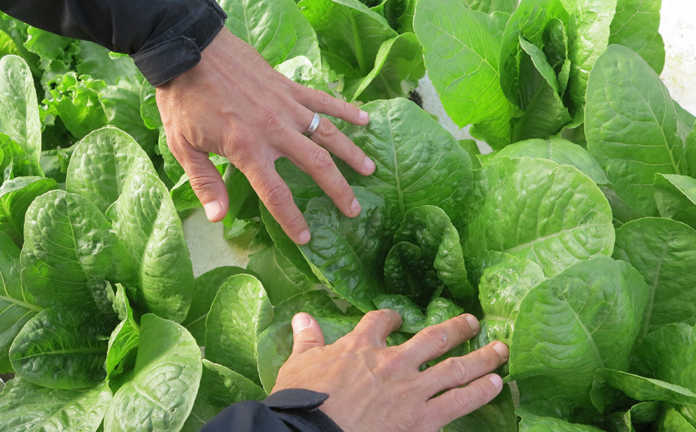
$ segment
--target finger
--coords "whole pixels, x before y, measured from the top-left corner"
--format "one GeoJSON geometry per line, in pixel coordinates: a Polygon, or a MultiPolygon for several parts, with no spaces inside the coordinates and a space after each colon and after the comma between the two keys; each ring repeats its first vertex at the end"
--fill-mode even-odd
{"type": "Polygon", "coordinates": [[[293,200],[291,192],[288,186],[275,170],[273,166],[262,167],[247,169],[247,177],[252,187],[271,214],[280,225],[288,236],[297,244],[304,244],[308,243],[311,237],[308,227],[301,212],[297,207],[293,200]]]}
{"type": "Polygon", "coordinates": [[[190,184],[197,197],[203,206],[207,219],[212,222],[217,222],[223,219],[228,210],[229,202],[229,198],[228,193],[220,174],[217,169],[208,157],[208,153],[200,152],[194,149],[183,139],[168,140],[168,144],[172,153],[183,168],[189,179],[190,184]]]}
{"type": "Polygon", "coordinates": [[[429,396],[451,388],[462,386],[488,373],[492,372],[507,361],[509,354],[507,346],[501,342],[494,342],[486,346],[462,357],[452,357],[432,367],[421,373],[420,379],[424,382],[424,388],[426,388],[429,396]]]}
{"type": "Polygon", "coordinates": [[[311,176],[319,186],[332,200],[336,206],[348,217],[355,217],[360,214],[361,209],[353,191],[337,167],[328,151],[306,137],[296,132],[288,132],[278,145],[278,149],[292,160],[298,167],[311,176]]]}
{"type": "Polygon", "coordinates": [[[428,401],[426,405],[426,412],[424,422],[431,429],[436,430],[463,416],[467,415],[493,400],[501,391],[503,385],[501,377],[495,374],[490,374],[476,380],[467,386],[450,390],[443,394],[428,401]]]}
{"type": "Polygon", "coordinates": [[[293,318],[291,322],[293,331],[293,345],[292,354],[300,354],[310,349],[324,345],[324,339],[322,331],[319,325],[313,317],[305,313],[298,313],[293,318]]]}
{"type": "Polygon", "coordinates": [[[370,175],[374,172],[376,167],[374,162],[357,146],[348,138],[327,118],[322,118],[318,128],[311,136],[312,140],[329,151],[334,155],[344,161],[349,165],[357,172],[363,175],[370,175]]]}
{"type": "Polygon", "coordinates": [[[453,348],[473,337],[479,330],[479,324],[477,319],[471,314],[465,314],[453,318],[440,324],[425,328],[419,332],[412,338],[400,346],[399,348],[406,361],[417,367],[423,363],[438,357],[446,353],[453,348]]]}
{"type": "Polygon", "coordinates": [[[357,125],[365,125],[369,123],[369,114],[354,105],[340,99],[335,98],[323,91],[302,87],[298,95],[298,101],[303,105],[313,111],[330,115],[344,120],[357,125]]]}
{"type": "Polygon", "coordinates": [[[381,310],[371,311],[364,315],[351,333],[350,337],[362,339],[371,345],[380,346],[385,346],[387,337],[401,326],[402,322],[401,316],[395,310],[383,309],[381,310]]]}

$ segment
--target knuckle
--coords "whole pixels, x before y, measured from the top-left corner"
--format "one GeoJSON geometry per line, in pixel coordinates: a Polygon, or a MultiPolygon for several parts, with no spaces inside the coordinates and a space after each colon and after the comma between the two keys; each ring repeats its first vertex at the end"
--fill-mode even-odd
{"type": "Polygon", "coordinates": [[[220,179],[211,175],[203,174],[201,175],[194,175],[189,178],[190,185],[194,191],[205,191],[210,189],[215,186],[220,179]]]}
{"type": "Polygon", "coordinates": [[[332,99],[330,95],[327,93],[323,91],[317,91],[316,95],[319,105],[324,109],[330,107],[332,99]]]}
{"type": "Polygon", "coordinates": [[[463,384],[469,382],[471,379],[471,374],[469,370],[461,359],[454,358],[450,358],[445,360],[446,368],[457,383],[463,384]]]}
{"type": "Polygon", "coordinates": [[[267,188],[266,193],[266,201],[268,205],[272,207],[276,207],[281,206],[287,203],[290,198],[290,193],[286,186],[281,183],[275,183],[267,188]]]}
{"type": "Polygon", "coordinates": [[[448,337],[447,333],[444,329],[437,327],[429,327],[423,331],[423,339],[428,341],[433,347],[439,351],[447,350],[448,345],[448,337]]]}
{"type": "Polygon", "coordinates": [[[312,153],[310,157],[310,162],[312,167],[316,169],[321,170],[327,169],[333,166],[333,161],[328,151],[318,146],[312,153]]]}
{"type": "Polygon", "coordinates": [[[320,138],[324,140],[330,140],[335,139],[338,135],[339,130],[329,119],[323,118],[320,123],[317,133],[318,133],[320,138]]]}
{"type": "Polygon", "coordinates": [[[263,109],[261,113],[262,124],[265,130],[270,131],[274,131],[280,128],[280,121],[277,115],[272,111],[267,109],[263,109]]]}

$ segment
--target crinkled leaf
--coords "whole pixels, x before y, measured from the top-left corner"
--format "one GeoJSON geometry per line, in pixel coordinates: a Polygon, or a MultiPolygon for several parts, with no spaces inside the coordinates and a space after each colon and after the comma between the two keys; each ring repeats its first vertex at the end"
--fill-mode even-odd
{"type": "Polygon", "coordinates": [[[66,179],[66,189],[70,192],[79,194],[93,202],[103,213],[119,198],[129,178],[138,173],[148,173],[155,174],[155,170],[147,155],[129,135],[119,129],[112,127],[105,127],[92,132],[83,138],[76,146],[69,164],[66,179]]]}
{"type": "Polygon", "coordinates": [[[56,183],[53,179],[49,179],[40,177],[18,177],[4,182],[0,185],[0,231],[8,235],[20,246],[23,242],[23,235],[25,216],[28,207],[35,198],[56,187],[56,183]]]}
{"type": "Polygon", "coordinates": [[[9,358],[17,375],[30,382],[45,387],[59,389],[81,389],[93,387],[105,379],[104,361],[107,347],[105,338],[108,333],[106,326],[109,322],[100,317],[96,318],[92,311],[64,310],[55,309],[42,311],[28,321],[16,337],[10,349],[9,358]]]}
{"type": "Polygon", "coordinates": [[[145,314],[141,320],[141,337],[135,367],[129,380],[116,392],[105,416],[104,432],[128,431],[145,429],[162,431],[179,430],[183,425],[191,412],[199,387],[202,373],[201,352],[193,337],[180,325],[152,314],[145,314]]]}
{"type": "Polygon", "coordinates": [[[112,396],[110,391],[105,384],[101,384],[89,390],[57,390],[38,386],[20,378],[15,378],[8,383],[0,394],[0,410],[3,414],[0,418],[0,429],[7,431],[39,431],[52,432],[69,431],[92,432],[96,431],[101,423],[112,396]]]}
{"type": "Polygon", "coordinates": [[[80,139],[93,130],[107,124],[107,117],[101,103],[99,94],[106,88],[106,84],[100,80],[96,80],[88,76],[78,76],[75,72],[71,71],[58,77],[55,86],[48,90],[44,102],[49,113],[60,118],[66,128],[74,138],[80,139]]]}
{"type": "Polygon", "coordinates": [[[620,198],[629,205],[636,217],[657,215],[653,186],[655,174],[680,174],[686,169],[685,152],[682,141],[677,134],[677,112],[668,91],[650,66],[639,56],[628,48],[613,44],[598,61],[590,76],[588,88],[585,131],[588,142],[588,149],[603,167],[620,198]]]}
{"type": "Polygon", "coordinates": [[[117,236],[124,245],[130,259],[132,268],[125,286],[133,291],[128,294],[135,306],[176,321],[181,321],[186,317],[191,301],[194,282],[192,265],[183,232],[182,223],[177,214],[167,188],[154,174],[146,172],[137,172],[130,175],[122,186],[118,200],[114,203],[109,212],[117,236]]]}
{"type": "Polygon", "coordinates": [[[573,167],[556,163],[549,160],[524,158],[516,159],[500,158],[485,165],[481,173],[483,190],[481,202],[468,227],[468,237],[465,243],[468,255],[478,263],[479,269],[499,252],[503,252],[534,261],[541,266],[547,276],[552,276],[578,262],[588,258],[603,255],[610,255],[613,249],[614,235],[611,210],[605,197],[592,180],[573,167]]]}
{"type": "Polygon", "coordinates": [[[272,306],[260,281],[253,276],[240,274],[229,277],[220,287],[207,315],[205,333],[206,358],[238,372],[252,380],[258,382],[256,349],[259,333],[270,324],[273,316],[272,306]]]}
{"type": "Polygon", "coordinates": [[[652,292],[650,305],[645,317],[646,330],[665,324],[679,322],[696,323],[696,274],[692,269],[696,268],[696,230],[683,223],[664,218],[642,218],[624,224],[617,231],[615,257],[631,263],[644,277],[652,292]]]}

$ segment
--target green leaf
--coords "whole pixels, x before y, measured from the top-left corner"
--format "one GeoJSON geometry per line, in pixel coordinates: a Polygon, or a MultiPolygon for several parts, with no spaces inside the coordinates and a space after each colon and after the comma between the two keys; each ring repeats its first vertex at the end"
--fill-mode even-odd
{"type": "Polygon", "coordinates": [[[0,185],[0,231],[10,236],[18,246],[23,243],[23,235],[25,216],[27,210],[32,201],[37,197],[50,190],[56,188],[56,184],[55,180],[39,177],[19,177],[6,181],[0,185]]]}
{"type": "Polygon", "coordinates": [[[107,351],[104,367],[106,371],[106,378],[110,381],[122,374],[134,364],[136,351],[138,345],[140,340],[140,330],[134,318],[132,309],[127,298],[125,288],[119,284],[117,290],[114,301],[114,308],[121,320],[117,327],[112,331],[108,342],[107,351]]]}
{"type": "Polygon", "coordinates": [[[487,13],[502,12],[511,13],[517,8],[518,4],[518,0],[464,0],[465,5],[472,9],[487,13]]]}
{"type": "Polygon", "coordinates": [[[10,349],[9,357],[16,374],[29,382],[45,387],[65,390],[90,388],[102,382],[106,375],[104,367],[107,345],[105,337],[108,332],[103,318],[95,318],[93,311],[61,310],[56,309],[42,311],[28,321],[16,337],[10,349]]]}
{"type": "Polygon", "coordinates": [[[662,326],[649,333],[637,348],[636,354],[645,370],[646,374],[660,380],[675,384],[696,392],[696,367],[694,367],[693,359],[696,354],[696,331],[693,326],[683,323],[676,323],[662,326]]]}
{"type": "Polygon", "coordinates": [[[155,88],[145,81],[143,81],[140,90],[140,115],[144,124],[148,129],[157,130],[163,127],[163,125],[156,100],[156,93],[155,88]]]}
{"type": "Polygon", "coordinates": [[[166,186],[153,174],[146,172],[137,172],[130,175],[122,186],[118,200],[114,203],[109,212],[116,234],[125,247],[133,266],[128,282],[132,283],[135,291],[128,293],[135,306],[175,321],[181,321],[186,317],[191,301],[194,282],[192,265],[185,239],[182,225],[166,186]]]}
{"type": "Polygon", "coordinates": [[[661,401],[676,404],[696,404],[696,393],[684,387],[667,382],[637,375],[622,371],[610,369],[605,369],[600,372],[601,376],[605,379],[610,386],[621,391],[632,399],[639,401],[661,401]]]}
{"type": "Polygon", "coordinates": [[[377,55],[382,43],[397,36],[384,17],[373,11],[357,0],[301,0],[298,5],[304,15],[309,21],[317,34],[322,57],[330,68],[349,79],[356,79],[364,77],[373,69],[377,55]]]}
{"type": "Polygon", "coordinates": [[[40,122],[37,97],[31,72],[28,65],[22,58],[12,55],[7,55],[0,60],[0,131],[20,147],[21,153],[15,155],[16,175],[39,176],[43,175],[40,165],[41,141],[41,126],[40,122]]]}
{"type": "Polygon", "coordinates": [[[585,131],[588,142],[588,149],[604,168],[618,195],[633,211],[635,217],[656,215],[653,186],[655,174],[680,174],[686,169],[685,152],[682,141],[677,134],[677,112],[667,90],[650,66],[639,56],[627,48],[613,44],[598,61],[591,75],[588,87],[585,131]]]}
{"type": "Polygon", "coordinates": [[[198,391],[202,373],[201,356],[200,350],[192,336],[180,325],[152,314],[145,314],[141,321],[141,338],[135,366],[130,380],[120,387],[115,394],[104,419],[104,432],[111,432],[140,430],[144,428],[155,431],[164,431],[179,430],[189,416],[198,391]]]}
{"type": "Polygon", "coordinates": [[[312,290],[316,284],[314,279],[309,277],[299,269],[275,247],[271,246],[250,255],[247,269],[257,275],[259,279],[262,283],[271,303],[276,305],[295,295],[312,290]]]}
{"type": "Polygon", "coordinates": [[[99,92],[99,97],[105,113],[108,124],[112,125],[128,133],[151,157],[155,152],[155,147],[157,143],[157,133],[145,125],[140,114],[140,96],[142,84],[131,80],[122,80],[116,85],[112,85],[108,86],[99,92]]]}
{"type": "Polygon", "coordinates": [[[355,193],[363,209],[357,218],[348,218],[341,214],[329,198],[323,197],[310,200],[304,215],[310,229],[313,234],[309,243],[300,247],[317,277],[342,297],[364,312],[373,309],[372,299],[384,290],[380,282],[382,269],[379,264],[386,253],[384,238],[388,238],[384,201],[378,196],[361,188],[355,188],[355,193]]]}
{"type": "Polygon", "coordinates": [[[655,183],[655,198],[658,210],[662,217],[671,218],[689,224],[696,229],[696,179],[688,176],[664,174],[658,174],[655,183]]]}
{"type": "MultiPolygon", "coordinates": [[[[471,124],[497,122],[506,125],[515,112],[514,108],[506,98],[500,85],[500,74],[499,67],[501,43],[499,21],[485,13],[470,9],[463,4],[454,5],[449,0],[430,0],[417,3],[414,25],[416,33],[423,46],[426,68],[433,83],[447,112],[454,122],[461,127],[471,124]]],[[[486,128],[492,131],[496,141],[488,143],[498,147],[510,142],[509,130],[502,126],[491,127],[490,123],[486,128]]]]}
{"type": "Polygon", "coordinates": [[[378,309],[390,309],[399,313],[402,319],[402,324],[398,331],[405,333],[414,334],[423,329],[425,326],[426,317],[420,306],[415,303],[412,299],[406,296],[397,294],[383,294],[376,296],[373,300],[374,306],[378,309]]]}
{"type": "Polygon", "coordinates": [[[549,159],[563,165],[572,165],[590,178],[598,185],[607,185],[609,181],[600,165],[583,147],[561,138],[551,138],[546,140],[540,139],[532,139],[523,141],[507,146],[503,149],[492,154],[490,158],[513,158],[528,157],[549,159]]]}
{"type": "Polygon", "coordinates": [[[42,308],[31,303],[22,289],[20,278],[20,272],[19,263],[20,251],[12,240],[4,234],[0,232],[0,373],[12,372],[12,368],[8,358],[9,347],[17,334],[28,320],[37,312],[42,308]]]}
{"type": "Polygon", "coordinates": [[[235,275],[228,278],[220,287],[207,315],[205,335],[206,358],[238,372],[254,381],[258,381],[256,347],[259,333],[270,324],[273,315],[272,306],[261,283],[254,277],[250,275],[235,275]]]}
{"type": "Polygon", "coordinates": [[[0,429],[7,431],[69,431],[92,432],[96,431],[101,423],[105,412],[111,400],[111,392],[105,384],[101,384],[89,390],[59,390],[42,387],[32,384],[22,378],[15,378],[8,383],[0,395],[0,412],[4,413],[0,418],[0,429]]]}
{"type": "MultiPolygon", "coordinates": [[[[176,184],[185,174],[184,170],[175,158],[168,147],[166,135],[164,128],[160,127],[157,146],[158,152],[162,157],[163,161],[163,167],[166,174],[170,181],[176,184]]],[[[193,194],[193,192],[189,185],[189,189],[193,194]]],[[[174,194],[173,189],[171,194],[174,194]]]]}
{"type": "Polygon", "coordinates": [[[407,295],[419,304],[426,304],[435,292],[441,292],[445,287],[451,296],[459,302],[466,303],[474,296],[474,290],[469,281],[458,232],[445,212],[437,206],[424,206],[413,208],[405,212],[402,222],[394,236],[394,245],[388,254],[384,266],[384,276],[387,292],[407,295]]]}
{"type": "Polygon", "coordinates": [[[660,23],[661,0],[617,0],[616,13],[611,24],[611,30],[610,43],[626,46],[642,56],[658,74],[662,71],[665,61],[665,49],[662,37],[658,31],[660,23]]]}
{"type": "Polygon", "coordinates": [[[194,284],[192,300],[186,319],[182,323],[198,342],[201,346],[205,345],[205,323],[206,317],[217,294],[223,283],[231,276],[246,272],[244,269],[232,266],[223,266],[211,270],[197,277],[194,284]]]}
{"type": "Polygon", "coordinates": [[[521,405],[533,410],[566,418],[577,416],[590,409],[590,392],[595,374],[602,368],[625,370],[629,367],[630,356],[640,331],[650,293],[640,274],[628,264],[605,257],[601,257],[579,263],[560,274],[532,288],[519,299],[519,310],[512,326],[509,367],[511,378],[516,379],[520,389],[521,405]]]}
{"type": "Polygon", "coordinates": [[[133,60],[130,56],[121,55],[115,58],[110,51],[102,46],[92,42],[81,40],[77,42],[79,49],[75,57],[75,70],[80,74],[86,74],[96,79],[104,80],[108,85],[114,85],[123,79],[131,80],[143,78],[133,60]]]}
{"type": "Polygon", "coordinates": [[[468,249],[467,254],[478,263],[478,271],[487,262],[492,261],[497,253],[503,252],[534,261],[541,266],[547,276],[556,275],[573,264],[591,257],[611,254],[614,241],[614,231],[611,212],[608,202],[594,182],[575,168],[567,165],[559,165],[549,160],[525,158],[515,159],[496,159],[484,166],[481,174],[483,189],[481,201],[468,227],[468,237],[464,243],[468,249]]]}
{"type": "Polygon", "coordinates": [[[309,23],[292,0],[217,0],[228,16],[226,26],[231,32],[252,46],[273,66],[295,57],[302,56],[309,58],[316,67],[320,67],[320,54],[317,36],[309,23]]]}
{"type": "Polygon", "coordinates": [[[696,426],[692,425],[681,413],[673,408],[667,408],[664,414],[659,421],[657,431],[660,432],[696,432],[696,426]]]}
{"type": "Polygon", "coordinates": [[[370,102],[361,108],[370,114],[370,123],[367,127],[350,125],[343,127],[343,132],[374,161],[377,167],[374,174],[366,177],[347,169],[342,170],[351,185],[360,186],[382,197],[387,205],[389,213],[389,231],[395,232],[406,210],[424,205],[435,205],[444,210],[457,228],[461,229],[464,223],[466,204],[470,197],[473,174],[471,159],[448,132],[439,125],[436,120],[412,102],[405,99],[370,102]]]}
{"type": "Polygon", "coordinates": [[[357,88],[350,99],[366,101],[407,96],[411,90],[415,89],[418,81],[425,73],[422,55],[422,48],[414,33],[404,33],[382,43],[376,55],[374,68],[361,80],[357,84],[357,88]]]}
{"type": "Polygon", "coordinates": [[[115,269],[122,258],[118,256],[117,239],[110,230],[109,222],[92,203],[79,195],[57,190],[48,192],[35,199],[27,211],[25,219],[24,244],[21,255],[22,277],[23,287],[31,301],[45,307],[60,307],[89,308],[101,302],[104,294],[99,286],[105,279],[115,274],[115,269]]]}
{"type": "Polygon", "coordinates": [[[76,72],[71,71],[58,77],[55,86],[48,91],[44,103],[49,113],[59,117],[67,129],[73,137],[80,139],[94,129],[107,125],[107,118],[98,94],[106,88],[104,81],[92,79],[88,76],[77,76],[76,72]]]}
{"type": "Polygon", "coordinates": [[[242,375],[223,366],[204,359],[202,362],[203,370],[200,387],[191,414],[182,428],[182,432],[198,432],[204,427],[206,423],[227,407],[235,403],[250,400],[260,400],[266,397],[264,390],[255,383],[242,375]]]}
{"type": "Polygon", "coordinates": [[[400,33],[413,32],[413,17],[415,12],[415,8],[418,0],[385,0],[383,3],[383,14],[393,28],[400,33]]]}
{"type": "Polygon", "coordinates": [[[601,432],[601,429],[600,429],[587,425],[572,423],[557,418],[538,416],[523,410],[517,410],[517,414],[522,418],[519,425],[519,432],[545,432],[549,431],[558,432],[601,432]]]}
{"type": "Polygon", "coordinates": [[[616,10],[617,0],[562,0],[563,5],[570,15],[570,22],[567,27],[569,48],[569,58],[571,62],[571,67],[566,98],[569,100],[572,114],[577,118],[582,118],[590,72],[595,67],[595,63],[607,48],[610,35],[610,26],[616,10]]]}
{"type": "Polygon", "coordinates": [[[66,178],[66,189],[70,192],[79,194],[93,202],[103,213],[119,198],[129,178],[139,173],[148,173],[155,174],[155,170],[147,155],[129,135],[119,129],[112,127],[104,127],[88,134],[76,145],[68,167],[68,172],[66,178]]]}
{"type": "Polygon", "coordinates": [[[645,317],[645,330],[669,323],[681,322],[696,323],[696,275],[691,269],[696,268],[696,230],[683,223],[667,219],[657,218],[642,218],[624,224],[617,231],[615,257],[631,263],[643,276],[651,288],[651,301],[645,317]]]}

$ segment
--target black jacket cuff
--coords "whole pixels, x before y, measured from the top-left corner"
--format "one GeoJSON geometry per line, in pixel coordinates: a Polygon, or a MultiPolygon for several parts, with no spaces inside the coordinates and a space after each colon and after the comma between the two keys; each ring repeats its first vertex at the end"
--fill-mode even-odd
{"type": "Polygon", "coordinates": [[[274,393],[264,400],[263,403],[277,413],[283,422],[299,431],[342,432],[341,428],[328,416],[318,408],[330,397],[326,394],[302,389],[288,389],[274,393]]]}
{"type": "Polygon", "coordinates": [[[134,62],[149,82],[155,87],[165,84],[198,64],[201,58],[201,53],[221,30],[224,25],[226,15],[215,0],[204,0],[201,5],[191,16],[187,16],[174,26],[147,43],[137,52],[132,55],[134,62]]]}

